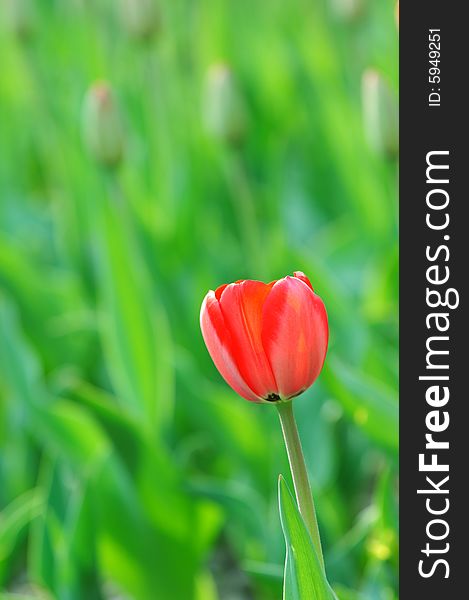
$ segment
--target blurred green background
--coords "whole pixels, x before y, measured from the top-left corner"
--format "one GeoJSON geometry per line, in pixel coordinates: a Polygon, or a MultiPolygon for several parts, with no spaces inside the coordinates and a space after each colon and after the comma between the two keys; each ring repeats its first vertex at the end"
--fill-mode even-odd
{"type": "Polygon", "coordinates": [[[389,147],[373,140],[373,134],[396,135],[391,96],[381,103],[361,80],[365,69],[375,68],[396,93],[398,36],[392,0],[154,0],[156,12],[140,13],[147,0],[0,0],[0,590],[0,598],[183,600],[279,600],[285,548],[277,508],[277,476],[281,472],[291,481],[275,409],[240,400],[221,379],[210,360],[199,331],[199,306],[207,290],[240,278],[276,279],[297,269],[305,271],[328,308],[331,336],[326,368],[314,387],[294,402],[316,500],[328,574],[340,600],[393,600],[397,598],[397,167],[389,147]],[[123,126],[123,157],[115,169],[101,166],[83,141],[83,101],[94,81],[106,80],[112,88],[123,126]],[[222,60],[233,87],[219,95],[206,73],[222,60]],[[237,129],[234,136],[206,126],[217,109],[237,129]]]}

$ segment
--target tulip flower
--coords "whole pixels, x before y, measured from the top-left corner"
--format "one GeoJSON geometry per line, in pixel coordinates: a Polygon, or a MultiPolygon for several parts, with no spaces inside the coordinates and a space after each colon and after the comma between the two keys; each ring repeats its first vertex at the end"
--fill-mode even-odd
{"type": "Polygon", "coordinates": [[[266,284],[259,281],[245,280],[221,286],[215,291],[209,291],[203,302],[200,319],[203,337],[209,352],[218,370],[229,385],[240,395],[249,401],[258,402],[286,401],[300,394],[312,385],[322,369],[328,345],[328,324],[326,310],[320,297],[315,294],[308,278],[302,272],[295,272],[293,277],[288,277],[266,284]]]}
{"type": "Polygon", "coordinates": [[[328,345],[328,321],[325,306],[304,273],[298,272],[267,284],[253,280],[242,280],[221,286],[206,295],[201,308],[200,321],[203,338],[214,363],[225,380],[237,393],[248,401],[260,403],[275,403],[278,409],[294,484],[299,509],[308,528],[319,558],[323,560],[317,521],[299,436],[294,418],[291,399],[300,394],[313,384],[322,369],[328,345]]]}

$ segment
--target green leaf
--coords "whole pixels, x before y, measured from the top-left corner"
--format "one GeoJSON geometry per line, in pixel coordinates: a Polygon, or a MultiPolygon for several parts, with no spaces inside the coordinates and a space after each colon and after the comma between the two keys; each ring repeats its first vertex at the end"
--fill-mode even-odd
{"type": "Polygon", "coordinates": [[[398,412],[397,393],[381,382],[370,377],[366,373],[352,369],[337,359],[329,358],[323,376],[325,383],[340,403],[344,410],[369,437],[387,449],[397,452],[398,448],[398,412]]]}
{"type": "Polygon", "coordinates": [[[43,407],[30,407],[31,422],[27,424],[31,429],[33,434],[52,455],[65,457],[69,460],[79,469],[85,472],[97,467],[111,451],[108,439],[97,422],[93,418],[84,408],[66,400],[60,400],[43,407]]]}
{"type": "Polygon", "coordinates": [[[279,505],[281,521],[286,543],[286,557],[284,579],[284,589],[283,600],[335,600],[336,597],[329,584],[308,532],[294,500],[282,476],[279,477],[279,505]]]}
{"type": "Polygon", "coordinates": [[[164,430],[171,418],[174,394],[173,385],[172,346],[167,315],[150,286],[151,277],[144,266],[138,246],[125,223],[110,209],[104,213],[99,265],[99,296],[101,304],[100,326],[107,368],[116,394],[129,411],[153,429],[164,430]]]}
{"type": "Polygon", "coordinates": [[[33,595],[26,594],[20,593],[0,593],[0,600],[51,600],[51,596],[46,595],[46,593],[38,592],[33,595]]]}
{"type": "Polygon", "coordinates": [[[13,407],[44,401],[45,391],[39,381],[40,377],[40,364],[29,343],[20,327],[17,311],[10,300],[0,293],[0,373],[3,387],[6,391],[7,400],[10,399],[13,407]]]}
{"type": "Polygon", "coordinates": [[[15,499],[6,507],[0,513],[0,563],[4,560],[8,558],[16,544],[23,529],[34,519],[41,513],[44,505],[44,500],[42,495],[38,489],[31,489],[15,499]]]}
{"type": "Polygon", "coordinates": [[[2,238],[0,257],[0,286],[14,301],[21,317],[21,321],[30,341],[48,368],[55,367],[67,361],[79,365],[86,363],[86,358],[90,336],[90,324],[89,315],[83,302],[80,284],[72,274],[62,269],[44,269],[32,261],[23,247],[6,241],[2,238]]]}

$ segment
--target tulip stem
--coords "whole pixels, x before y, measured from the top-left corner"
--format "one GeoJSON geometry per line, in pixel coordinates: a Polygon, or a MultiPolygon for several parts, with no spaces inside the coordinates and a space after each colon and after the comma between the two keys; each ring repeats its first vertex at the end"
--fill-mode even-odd
{"type": "Polygon", "coordinates": [[[255,201],[244,163],[240,152],[230,148],[227,155],[227,161],[226,166],[231,187],[231,195],[240,230],[243,237],[243,247],[248,259],[248,263],[252,272],[257,274],[258,277],[262,277],[265,271],[258,224],[256,216],[255,201]]]}
{"type": "Polygon", "coordinates": [[[303,452],[293,411],[293,403],[289,401],[287,402],[278,402],[277,406],[292,476],[298,507],[307,528],[309,532],[321,564],[324,569],[324,562],[315,508],[306,468],[303,452]]]}

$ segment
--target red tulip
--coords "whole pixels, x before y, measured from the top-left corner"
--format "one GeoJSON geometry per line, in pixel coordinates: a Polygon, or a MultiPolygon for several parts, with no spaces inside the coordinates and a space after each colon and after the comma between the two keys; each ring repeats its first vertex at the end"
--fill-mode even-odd
{"type": "Polygon", "coordinates": [[[310,387],[318,376],[324,363],[328,342],[328,323],[326,309],[320,297],[315,294],[308,278],[301,272],[295,272],[293,277],[288,276],[268,284],[253,280],[242,280],[218,287],[216,291],[208,291],[201,308],[200,319],[203,338],[214,363],[225,380],[239,395],[252,402],[268,402],[291,399],[310,387]]]}

